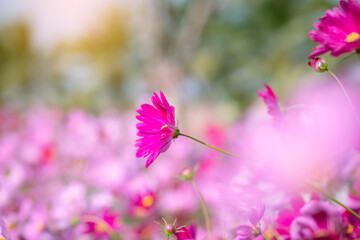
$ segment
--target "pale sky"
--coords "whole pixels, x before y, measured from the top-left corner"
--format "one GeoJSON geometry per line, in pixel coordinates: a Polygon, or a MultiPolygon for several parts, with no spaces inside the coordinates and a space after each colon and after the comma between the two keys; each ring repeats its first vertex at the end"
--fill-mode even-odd
{"type": "Polygon", "coordinates": [[[86,32],[91,26],[95,25],[100,15],[110,7],[117,6],[124,8],[128,8],[131,12],[140,4],[149,1],[145,0],[0,0],[0,27],[5,24],[7,24],[23,18],[27,19],[33,29],[35,46],[39,47],[51,47],[55,43],[61,39],[68,38],[74,38],[86,32]]]}

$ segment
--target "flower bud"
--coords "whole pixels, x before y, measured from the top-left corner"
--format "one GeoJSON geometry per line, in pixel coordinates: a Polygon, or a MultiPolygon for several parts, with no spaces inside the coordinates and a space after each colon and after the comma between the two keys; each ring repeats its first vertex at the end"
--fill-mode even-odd
{"type": "Polygon", "coordinates": [[[181,176],[181,178],[186,181],[191,180],[193,177],[195,173],[195,172],[192,168],[188,167],[190,168],[186,168],[182,171],[181,176]]]}
{"type": "Polygon", "coordinates": [[[315,71],[320,72],[324,72],[328,70],[328,66],[324,59],[319,57],[318,57],[311,59],[308,63],[308,65],[312,67],[315,71]]]}
{"type": "Polygon", "coordinates": [[[166,234],[168,235],[172,235],[176,233],[176,229],[174,225],[170,224],[166,224],[164,228],[166,234]]]}

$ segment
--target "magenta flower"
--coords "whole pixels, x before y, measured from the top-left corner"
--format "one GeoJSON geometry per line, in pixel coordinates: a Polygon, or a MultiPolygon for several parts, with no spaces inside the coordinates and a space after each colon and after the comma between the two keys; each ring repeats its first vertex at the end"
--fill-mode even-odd
{"type": "Polygon", "coordinates": [[[188,228],[184,227],[177,227],[177,230],[175,234],[174,234],[177,240],[195,240],[196,236],[196,226],[194,225],[190,225],[188,228]]]}
{"type": "Polygon", "coordinates": [[[320,72],[324,72],[328,70],[328,66],[324,59],[319,57],[316,57],[312,59],[308,62],[308,65],[314,69],[315,71],[320,72]]]}
{"type": "Polygon", "coordinates": [[[249,240],[254,238],[252,237],[256,237],[260,235],[261,235],[261,221],[264,215],[265,210],[265,206],[263,204],[259,204],[256,208],[252,208],[248,211],[248,215],[249,223],[251,224],[245,225],[240,225],[236,230],[236,235],[234,239],[235,240],[249,240]]]}
{"type": "Polygon", "coordinates": [[[171,145],[172,139],[177,138],[179,134],[179,130],[175,127],[175,108],[169,104],[163,93],[160,90],[160,98],[154,91],[154,95],[151,99],[154,106],[148,104],[144,104],[136,111],[140,114],[135,117],[142,122],[137,124],[136,126],[138,130],[137,135],[141,137],[141,138],[137,140],[135,146],[138,147],[136,154],[136,157],[147,157],[146,166],[147,167],[157,158],[159,154],[166,151],[171,145]]]}
{"type": "Polygon", "coordinates": [[[332,205],[330,203],[322,201],[311,201],[305,205],[301,208],[300,212],[302,215],[296,218],[291,224],[290,229],[290,233],[291,239],[327,239],[331,240],[340,239],[349,239],[347,238],[340,238],[345,234],[347,229],[345,224],[342,221],[340,212],[332,205]]]}
{"type": "Polygon", "coordinates": [[[257,90],[258,96],[259,98],[263,99],[268,108],[268,113],[275,118],[279,117],[281,114],[278,101],[276,96],[271,88],[271,87],[266,84],[264,84],[266,90],[257,90]]]}
{"type": "Polygon", "coordinates": [[[309,35],[310,39],[321,44],[314,48],[312,53],[310,54],[309,58],[313,58],[329,51],[331,55],[337,57],[344,53],[351,52],[360,48],[360,5],[358,1],[354,0],[341,0],[340,3],[341,9],[336,7],[332,11],[327,9],[325,17],[319,18],[319,22],[315,23],[314,26],[317,30],[310,30],[309,35]]]}

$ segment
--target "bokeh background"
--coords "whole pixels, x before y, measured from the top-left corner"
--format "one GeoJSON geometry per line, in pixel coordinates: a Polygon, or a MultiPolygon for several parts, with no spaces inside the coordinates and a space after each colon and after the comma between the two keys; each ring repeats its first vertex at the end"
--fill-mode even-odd
{"type": "Polygon", "coordinates": [[[95,112],[105,108],[116,108],[122,110],[134,109],[144,95],[148,96],[154,91],[162,90],[177,100],[176,105],[198,105],[199,109],[209,104],[220,120],[233,121],[256,97],[255,90],[261,88],[264,82],[270,83],[282,98],[304,74],[311,72],[307,65],[307,57],[315,44],[308,40],[307,32],[311,29],[314,21],[328,9],[336,5],[338,1],[288,0],[225,0],[221,1],[199,0],[67,0],[57,1],[35,0],[0,1],[0,96],[2,105],[10,105],[21,109],[33,105],[55,106],[68,109],[78,107],[95,112]]]}
{"type": "MultiPolygon", "coordinates": [[[[339,4],[334,0],[46,0],[0,0],[0,215],[13,239],[39,240],[58,239],[109,239],[104,231],[97,231],[96,225],[112,214],[112,228],[124,239],[164,239],[153,219],[159,221],[164,217],[170,221],[177,217],[180,225],[196,224],[200,236],[206,234],[197,196],[188,182],[179,181],[179,176],[185,167],[199,167],[196,180],[208,204],[215,232],[219,239],[233,239],[237,227],[248,220],[247,211],[259,200],[266,202],[270,226],[278,213],[290,200],[289,196],[300,190],[289,180],[292,176],[282,176],[251,162],[247,166],[240,160],[228,157],[187,139],[178,138],[168,151],[160,156],[150,168],[144,169],[145,159],[135,157],[136,123],[135,114],[141,103],[149,103],[154,91],[162,90],[176,110],[176,115],[181,131],[236,154],[251,152],[249,139],[261,146],[257,152],[266,156],[273,140],[269,128],[257,128],[263,119],[272,120],[267,114],[265,105],[257,96],[256,89],[263,89],[264,82],[270,84],[283,104],[294,95],[293,103],[303,103],[310,99],[307,95],[299,97],[292,93],[302,83],[320,79],[319,89],[327,89],[323,79],[307,65],[307,58],[315,44],[308,39],[308,32],[326,10],[339,4]],[[288,186],[281,191],[267,184],[274,174],[277,182],[288,186]],[[83,216],[96,217],[100,222],[88,222],[83,216]],[[84,228],[91,226],[93,231],[84,235],[84,228]]],[[[330,126],[322,123],[339,115],[346,115],[337,95],[330,91],[320,94],[319,102],[336,107],[334,115],[318,114],[320,122],[302,133],[310,125],[306,114],[293,115],[296,135],[290,145],[298,146],[298,140],[307,148],[291,148],[286,152],[280,144],[269,153],[285,153],[283,167],[298,170],[288,159],[307,159],[310,163],[320,155],[322,167],[301,169],[315,176],[329,165],[328,149],[336,150],[351,138],[339,133],[356,133],[352,121],[330,121],[330,126]],[[312,146],[308,139],[322,144],[312,146]],[[315,152],[314,147],[325,151],[315,152]]],[[[357,192],[360,200],[360,172],[356,168],[360,163],[358,154],[352,160],[353,145],[348,144],[352,149],[334,163],[344,166],[330,185],[336,191],[341,182],[350,179],[358,184],[357,192]]],[[[327,59],[329,65],[341,67],[347,64],[348,58],[344,57],[327,59]]],[[[353,85],[358,91],[360,82],[357,78],[353,85]]],[[[291,175],[292,171],[282,171],[291,175]]]]}

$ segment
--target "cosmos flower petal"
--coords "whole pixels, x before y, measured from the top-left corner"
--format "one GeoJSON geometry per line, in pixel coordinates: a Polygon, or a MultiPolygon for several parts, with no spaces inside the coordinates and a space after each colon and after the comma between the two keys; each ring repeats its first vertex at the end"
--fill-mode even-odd
{"type": "Polygon", "coordinates": [[[135,146],[137,146],[136,157],[141,157],[146,158],[147,156],[146,167],[151,165],[159,155],[159,154],[168,150],[171,144],[173,138],[178,137],[173,135],[176,130],[175,123],[175,108],[169,104],[164,94],[160,90],[160,96],[155,92],[151,99],[153,105],[147,104],[142,104],[137,111],[138,115],[135,117],[141,122],[136,124],[137,134],[140,138],[136,140],[135,146]]]}
{"type": "Polygon", "coordinates": [[[309,31],[309,38],[320,44],[314,48],[309,58],[313,58],[330,51],[330,55],[337,57],[345,53],[351,52],[360,48],[360,5],[358,1],[352,0],[344,0],[340,1],[340,8],[336,7],[331,10],[327,10],[324,17],[319,18],[319,22],[314,24],[315,30],[309,31]]]}

